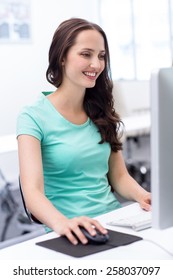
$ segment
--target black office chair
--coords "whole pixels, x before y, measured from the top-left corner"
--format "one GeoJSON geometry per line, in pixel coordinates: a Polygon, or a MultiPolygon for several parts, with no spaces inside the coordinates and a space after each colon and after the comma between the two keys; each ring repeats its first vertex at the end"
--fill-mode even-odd
{"type": "Polygon", "coordinates": [[[19,187],[20,191],[23,204],[24,208],[26,214],[29,219],[29,221],[33,223],[34,222],[38,224],[42,224],[33,214],[29,212],[26,206],[22,190],[20,178],[19,176],[19,187]]]}

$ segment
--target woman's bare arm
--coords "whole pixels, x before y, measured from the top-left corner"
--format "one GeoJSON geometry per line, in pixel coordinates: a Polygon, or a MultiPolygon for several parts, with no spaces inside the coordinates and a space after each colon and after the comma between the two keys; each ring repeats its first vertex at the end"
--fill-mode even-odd
{"type": "Polygon", "coordinates": [[[19,167],[20,177],[22,189],[26,205],[29,211],[40,221],[52,229],[56,232],[61,235],[66,235],[69,240],[75,245],[77,240],[73,233],[75,233],[81,241],[83,243],[88,242],[82,233],[79,228],[79,225],[85,227],[93,236],[96,232],[93,228],[94,225],[99,230],[104,233],[107,231],[95,220],[88,217],[78,217],[71,219],[69,219],[56,209],[53,205],[46,197],[44,193],[44,186],[43,171],[41,151],[40,145],[40,141],[33,136],[25,135],[20,135],[18,138],[19,167]]]}
{"type": "Polygon", "coordinates": [[[133,200],[139,202],[142,208],[146,209],[144,210],[148,210],[150,209],[151,199],[151,194],[142,188],[137,182],[137,181],[132,178],[129,174],[124,161],[121,151],[117,152],[118,153],[112,152],[111,154],[109,162],[109,172],[108,177],[111,185],[115,191],[125,198],[129,200],[133,200]]]}

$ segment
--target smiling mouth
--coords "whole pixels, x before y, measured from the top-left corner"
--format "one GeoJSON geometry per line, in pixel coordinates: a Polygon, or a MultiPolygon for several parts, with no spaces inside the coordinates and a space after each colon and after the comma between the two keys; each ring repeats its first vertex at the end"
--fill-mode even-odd
{"type": "Polygon", "coordinates": [[[83,72],[85,76],[92,77],[94,77],[92,78],[96,77],[97,73],[95,72],[83,72]]]}

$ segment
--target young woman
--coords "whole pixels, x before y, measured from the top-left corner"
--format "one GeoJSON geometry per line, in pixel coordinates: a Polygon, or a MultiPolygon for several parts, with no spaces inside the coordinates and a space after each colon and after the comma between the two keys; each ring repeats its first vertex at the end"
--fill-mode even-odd
{"type": "Polygon", "coordinates": [[[80,226],[84,227],[92,235],[96,235],[96,229],[103,233],[107,232],[99,222],[92,218],[121,207],[112,190],[113,189],[127,199],[137,201],[145,211],[150,209],[151,196],[128,173],[122,155],[122,147],[120,131],[121,121],[114,108],[112,89],[113,85],[110,75],[110,67],[108,43],[105,33],[98,25],[79,18],[72,18],[61,23],[55,32],[49,51],[49,64],[46,75],[49,82],[55,86],[55,91],[41,93],[40,97],[36,103],[31,106],[25,107],[18,117],[17,128],[20,174],[23,191],[27,207],[33,215],[50,229],[61,235],[65,235],[73,244],[78,244],[75,234],[84,245],[88,241],[81,231],[80,226]]]}

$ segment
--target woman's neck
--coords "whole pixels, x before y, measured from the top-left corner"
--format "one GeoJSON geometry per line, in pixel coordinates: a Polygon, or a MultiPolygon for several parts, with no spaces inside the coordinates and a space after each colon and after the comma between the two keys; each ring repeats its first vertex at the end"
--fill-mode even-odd
{"type": "Polygon", "coordinates": [[[65,91],[65,92],[60,89],[57,89],[55,92],[47,96],[47,97],[52,104],[59,113],[65,118],[69,121],[75,124],[79,125],[85,123],[88,119],[88,117],[84,109],[83,104],[84,94],[75,94],[70,91],[65,91]]]}
{"type": "Polygon", "coordinates": [[[81,89],[73,87],[66,87],[60,86],[54,93],[54,102],[63,109],[72,111],[77,113],[83,111],[83,104],[85,93],[85,89],[81,89]]]}

